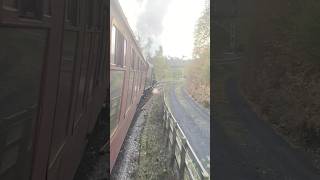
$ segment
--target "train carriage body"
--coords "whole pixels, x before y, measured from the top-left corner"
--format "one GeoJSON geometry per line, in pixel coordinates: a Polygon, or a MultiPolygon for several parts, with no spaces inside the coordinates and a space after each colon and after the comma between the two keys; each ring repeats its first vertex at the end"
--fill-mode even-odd
{"type": "Polygon", "coordinates": [[[148,66],[139,49],[132,32],[117,1],[100,0],[0,0],[0,155],[0,180],[72,180],[80,163],[90,134],[95,126],[100,110],[110,95],[110,169],[112,169],[144,89],[148,66]]]}
{"type": "Polygon", "coordinates": [[[148,67],[148,65],[143,56],[140,50],[133,34],[118,1],[114,0],[111,0],[110,5],[110,80],[110,170],[112,170],[123,142],[136,110],[139,102],[144,90],[148,67]]]}
{"type": "Polygon", "coordinates": [[[105,0],[0,0],[0,79],[1,83],[0,90],[0,180],[72,180],[82,157],[88,138],[96,122],[97,117],[107,95],[109,82],[107,77],[109,56],[109,2],[105,0]]]}

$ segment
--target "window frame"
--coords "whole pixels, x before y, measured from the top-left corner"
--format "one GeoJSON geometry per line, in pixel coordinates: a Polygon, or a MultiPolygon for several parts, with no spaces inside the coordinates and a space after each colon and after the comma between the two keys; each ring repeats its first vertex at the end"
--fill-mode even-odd
{"type": "Polygon", "coordinates": [[[110,37],[111,35],[110,44],[110,65],[115,66],[121,68],[125,68],[126,66],[125,64],[126,60],[125,60],[127,52],[127,47],[128,42],[124,34],[118,27],[114,21],[112,24],[111,32],[110,37]],[[120,61],[119,58],[116,58],[120,56],[119,55],[121,56],[121,60],[120,61]],[[126,52],[124,52],[125,50],[126,52]],[[123,43],[120,43],[121,42],[123,43]]]}
{"type": "Polygon", "coordinates": [[[110,64],[112,65],[116,65],[116,57],[115,59],[116,51],[116,43],[117,45],[116,38],[116,34],[117,30],[114,24],[112,24],[110,40],[110,64]]]}
{"type": "Polygon", "coordinates": [[[127,40],[124,36],[124,40],[123,53],[123,58],[122,67],[126,67],[126,63],[127,53],[127,47],[128,45],[127,40]]]}

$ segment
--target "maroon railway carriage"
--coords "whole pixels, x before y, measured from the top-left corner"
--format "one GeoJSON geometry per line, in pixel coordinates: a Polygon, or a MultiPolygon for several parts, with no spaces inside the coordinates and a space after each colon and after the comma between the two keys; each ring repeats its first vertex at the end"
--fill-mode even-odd
{"type": "MultiPolygon", "coordinates": [[[[101,108],[108,94],[109,44],[109,0],[0,0],[0,139],[0,180],[71,180],[75,173],[86,145],[88,134],[92,131],[101,108]]],[[[139,73],[135,69],[133,73],[139,73]]],[[[111,73],[112,78],[116,74],[111,73]]]]}
{"type": "Polygon", "coordinates": [[[136,110],[138,104],[143,93],[148,68],[148,64],[143,57],[123,12],[117,0],[111,0],[110,5],[110,25],[111,29],[110,34],[111,38],[110,47],[110,118],[110,172],[114,165],[123,142],[136,110]]]}

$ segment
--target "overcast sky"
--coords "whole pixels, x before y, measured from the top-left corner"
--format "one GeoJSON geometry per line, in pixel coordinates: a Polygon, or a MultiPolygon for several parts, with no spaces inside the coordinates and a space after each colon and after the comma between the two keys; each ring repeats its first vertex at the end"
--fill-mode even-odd
{"type": "Polygon", "coordinates": [[[133,31],[140,34],[142,36],[151,37],[158,44],[163,46],[164,55],[179,57],[185,56],[191,59],[193,46],[193,34],[195,25],[198,18],[199,18],[204,7],[204,0],[119,0],[119,1],[126,16],[133,31]]]}

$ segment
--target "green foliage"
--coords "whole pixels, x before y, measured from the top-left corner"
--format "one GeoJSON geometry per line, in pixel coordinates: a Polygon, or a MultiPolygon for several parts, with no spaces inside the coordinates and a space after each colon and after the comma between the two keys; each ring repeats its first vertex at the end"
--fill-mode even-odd
{"type": "Polygon", "coordinates": [[[205,8],[202,13],[201,17],[199,18],[195,28],[194,38],[193,61],[186,67],[187,87],[190,94],[198,101],[207,107],[210,103],[210,73],[210,28],[210,11],[209,4],[207,1],[205,8]]]}
{"type": "Polygon", "coordinates": [[[196,25],[194,35],[194,43],[193,56],[194,62],[190,64],[187,71],[190,78],[196,79],[202,83],[205,84],[209,84],[210,82],[210,28],[210,12],[209,3],[208,4],[207,2],[204,10],[196,25]]]}
{"type": "Polygon", "coordinates": [[[175,173],[170,169],[169,164],[171,154],[167,148],[164,136],[166,136],[162,128],[161,123],[162,122],[163,102],[161,96],[153,96],[145,106],[145,110],[144,116],[145,120],[144,127],[141,134],[140,138],[139,157],[137,166],[137,170],[133,179],[147,180],[154,179],[173,179],[175,173]]]}
{"type": "Polygon", "coordinates": [[[167,62],[166,57],[163,56],[163,51],[161,45],[158,50],[155,52],[155,56],[152,58],[152,62],[154,66],[155,77],[157,81],[162,81],[169,80],[171,77],[171,70],[167,62]]]}
{"type": "Polygon", "coordinates": [[[208,50],[210,46],[210,10],[208,2],[201,16],[198,20],[195,28],[194,37],[194,42],[193,57],[194,59],[203,57],[204,58],[203,56],[205,52],[204,51],[208,50]]]}

